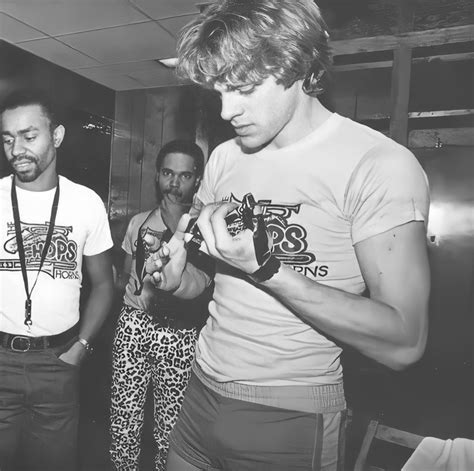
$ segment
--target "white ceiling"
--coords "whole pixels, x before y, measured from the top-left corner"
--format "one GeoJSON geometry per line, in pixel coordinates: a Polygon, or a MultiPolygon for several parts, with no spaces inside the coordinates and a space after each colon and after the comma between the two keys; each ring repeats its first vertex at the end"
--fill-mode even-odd
{"type": "Polygon", "coordinates": [[[176,40],[180,29],[199,13],[199,0],[0,0],[0,38],[47,60],[115,90],[126,90],[179,84],[174,71],[156,62],[157,60],[176,56],[176,40]]]}

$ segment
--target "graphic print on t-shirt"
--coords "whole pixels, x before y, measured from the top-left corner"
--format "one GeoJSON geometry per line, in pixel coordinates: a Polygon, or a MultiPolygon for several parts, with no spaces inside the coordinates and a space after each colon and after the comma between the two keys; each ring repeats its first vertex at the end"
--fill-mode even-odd
{"type": "MultiPolygon", "coordinates": [[[[63,226],[55,225],[49,249],[41,270],[43,272],[55,279],[79,279],[80,275],[77,268],[77,256],[78,250],[77,243],[69,237],[73,230],[73,226],[63,226]]],[[[49,226],[48,223],[41,224],[21,222],[21,225],[27,270],[37,271],[40,265],[41,257],[49,226]]],[[[3,247],[6,252],[13,255],[18,255],[18,249],[15,232],[15,227],[13,222],[7,224],[7,239],[3,247]]],[[[21,271],[20,259],[12,259],[0,259],[0,270],[7,271],[21,271]]]]}
{"type": "MultiPolygon", "coordinates": [[[[153,229],[148,226],[146,228],[142,228],[141,231],[141,235],[142,239],[147,235],[151,235],[161,241],[162,237],[163,237],[164,231],[158,231],[153,229]]],[[[138,240],[133,241],[132,258],[134,261],[136,258],[136,254],[137,250],[138,240]]],[[[146,260],[149,257],[150,253],[147,245],[145,243],[144,246],[145,253],[144,255],[146,260]]],[[[160,245],[161,247],[161,242],[160,245]]]]}
{"type": "MultiPolygon", "coordinates": [[[[290,222],[292,216],[299,213],[301,208],[301,204],[280,204],[272,203],[271,200],[258,200],[257,203],[262,209],[267,229],[273,240],[273,254],[282,262],[290,266],[296,271],[310,278],[324,277],[328,275],[329,269],[327,265],[313,264],[317,261],[315,253],[308,250],[307,233],[306,229],[301,225],[290,222]]],[[[241,204],[241,201],[232,194],[228,201],[241,204]]]]}

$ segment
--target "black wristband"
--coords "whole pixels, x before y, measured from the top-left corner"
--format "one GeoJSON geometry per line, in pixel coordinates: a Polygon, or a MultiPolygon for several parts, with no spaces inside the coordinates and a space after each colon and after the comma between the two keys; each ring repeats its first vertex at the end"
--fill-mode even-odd
{"type": "Polygon", "coordinates": [[[270,256],[266,262],[257,270],[251,274],[248,274],[249,278],[256,283],[260,283],[268,280],[272,278],[279,271],[281,264],[278,258],[274,256],[270,256]]]}

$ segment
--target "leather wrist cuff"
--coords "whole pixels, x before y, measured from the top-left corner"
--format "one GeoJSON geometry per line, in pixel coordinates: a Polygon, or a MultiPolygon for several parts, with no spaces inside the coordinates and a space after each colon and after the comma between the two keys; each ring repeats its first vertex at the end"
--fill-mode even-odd
{"type": "Polygon", "coordinates": [[[279,270],[281,266],[281,263],[278,258],[274,256],[270,256],[266,262],[257,270],[251,274],[248,274],[249,278],[256,283],[260,283],[264,281],[271,279],[279,270]]]}

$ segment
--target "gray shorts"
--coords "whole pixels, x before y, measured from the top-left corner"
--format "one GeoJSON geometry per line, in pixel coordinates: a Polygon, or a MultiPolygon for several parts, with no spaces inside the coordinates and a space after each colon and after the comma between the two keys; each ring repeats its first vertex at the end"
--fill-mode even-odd
{"type": "Polygon", "coordinates": [[[184,403],[179,417],[170,437],[170,447],[185,461],[202,470],[251,471],[314,471],[318,470],[331,471],[342,471],[344,467],[344,454],[346,411],[322,413],[311,413],[279,408],[222,396],[203,384],[193,373],[185,395],[184,403]]]}

